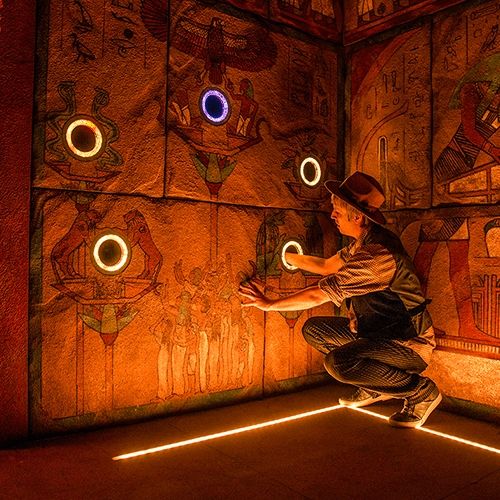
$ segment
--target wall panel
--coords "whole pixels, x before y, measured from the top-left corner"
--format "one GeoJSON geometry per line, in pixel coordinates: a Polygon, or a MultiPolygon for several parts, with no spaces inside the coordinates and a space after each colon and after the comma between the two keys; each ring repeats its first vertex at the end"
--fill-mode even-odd
{"type": "Polygon", "coordinates": [[[241,19],[207,8],[202,8],[186,1],[176,5],[171,27],[170,68],[167,120],[168,136],[168,170],[167,195],[258,206],[300,207],[323,204],[328,197],[320,185],[315,189],[301,188],[297,172],[304,156],[314,155],[321,164],[323,178],[336,174],[337,126],[337,54],[330,48],[270,31],[262,23],[242,15],[241,19]],[[204,97],[228,109],[214,110],[220,114],[211,119],[203,109],[204,97]]]}
{"type": "Polygon", "coordinates": [[[430,25],[426,23],[418,27],[395,36],[357,49],[352,54],[350,73],[350,152],[349,171],[361,170],[379,179],[387,195],[385,208],[390,209],[409,207],[421,208],[430,206],[431,198],[431,119],[430,56],[430,25]]]}

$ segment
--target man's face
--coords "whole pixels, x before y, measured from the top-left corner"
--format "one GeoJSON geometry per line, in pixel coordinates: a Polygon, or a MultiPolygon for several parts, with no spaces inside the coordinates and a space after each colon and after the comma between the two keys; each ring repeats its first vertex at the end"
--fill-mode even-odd
{"type": "Polygon", "coordinates": [[[331,219],[335,222],[340,233],[347,236],[356,236],[359,230],[360,225],[354,216],[349,220],[346,207],[335,203],[334,196],[332,196],[331,199],[333,209],[332,207],[331,219]]]}

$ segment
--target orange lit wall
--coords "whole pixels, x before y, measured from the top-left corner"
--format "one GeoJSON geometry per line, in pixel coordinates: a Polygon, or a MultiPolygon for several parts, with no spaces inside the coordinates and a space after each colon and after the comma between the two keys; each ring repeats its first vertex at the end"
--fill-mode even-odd
{"type": "MultiPolygon", "coordinates": [[[[8,118],[0,131],[2,172],[2,268],[4,283],[0,344],[0,440],[86,428],[229,403],[280,392],[325,380],[321,356],[303,342],[300,326],[313,314],[332,314],[331,304],[317,310],[282,314],[241,308],[236,291],[241,280],[254,276],[275,297],[316,282],[314,275],[286,269],[279,257],[284,244],[295,239],[307,253],[329,257],[342,243],[329,221],[329,199],[321,183],[359,168],[380,178],[387,192],[386,215],[411,252],[432,303],[430,307],[438,332],[438,348],[429,372],[447,395],[495,408],[499,406],[496,372],[499,354],[498,276],[499,260],[498,166],[481,144],[471,168],[435,167],[469,116],[482,116],[499,102],[485,82],[500,50],[494,29],[499,14],[498,2],[409,0],[366,2],[360,11],[355,2],[236,0],[208,4],[192,0],[39,1],[36,19],[32,3],[0,1],[1,115],[8,118]],[[227,117],[216,123],[203,116],[201,102],[209,89],[225,97],[229,107],[227,117]],[[321,182],[310,187],[301,177],[300,165],[307,156],[317,160],[321,182]]],[[[495,129],[486,137],[492,145],[500,144],[495,129]]]]}
{"type": "MultiPolygon", "coordinates": [[[[429,306],[437,336],[437,348],[428,372],[446,394],[459,400],[472,401],[496,408],[500,406],[500,382],[498,376],[500,353],[500,209],[500,121],[500,42],[497,35],[500,12],[498,1],[471,2],[414,20],[414,8],[387,10],[385,16],[369,9],[362,13],[346,12],[346,38],[360,30],[371,30],[371,39],[348,47],[349,89],[346,105],[349,126],[346,156],[349,171],[362,170],[379,178],[389,195],[385,205],[387,217],[393,230],[402,235],[403,242],[412,256],[426,295],[433,301],[429,306]],[[405,19],[407,23],[395,29],[379,33],[386,19],[405,19]]],[[[405,2],[416,7],[420,2],[405,2]]],[[[429,1],[420,3],[429,8],[429,1]]]]}
{"type": "MultiPolygon", "coordinates": [[[[38,434],[99,425],[233,402],[298,387],[324,378],[321,355],[302,342],[301,326],[313,311],[281,314],[241,308],[236,288],[243,279],[255,277],[275,296],[296,290],[316,281],[318,277],[285,269],[281,261],[281,249],[290,238],[298,241],[307,253],[330,255],[339,245],[328,218],[328,194],[319,180],[339,177],[337,94],[341,48],[221,3],[215,7],[192,1],[158,1],[68,2],[53,0],[40,12],[37,51],[40,63],[36,91],[39,114],[34,133],[33,218],[36,222],[31,242],[32,304],[30,385],[32,433],[38,434]],[[117,260],[109,269],[99,265],[99,245],[112,235],[108,251],[129,252],[121,269],[117,260]],[[201,108],[208,91],[227,102],[228,113],[206,118],[201,108]],[[310,155],[319,162],[318,185],[309,187],[300,177],[300,164],[310,155]]],[[[334,12],[315,23],[329,22],[334,33],[334,12]]],[[[333,306],[323,306],[322,312],[329,315],[333,306]]]]}

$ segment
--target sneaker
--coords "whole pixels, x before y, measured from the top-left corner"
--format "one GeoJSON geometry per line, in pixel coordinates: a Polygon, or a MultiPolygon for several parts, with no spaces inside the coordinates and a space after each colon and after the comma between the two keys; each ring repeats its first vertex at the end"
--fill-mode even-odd
{"type": "Polygon", "coordinates": [[[416,428],[422,426],[434,409],[438,406],[442,399],[442,396],[437,387],[433,383],[434,389],[430,395],[425,400],[418,403],[412,402],[412,398],[405,399],[404,405],[402,410],[393,414],[389,418],[389,424],[395,427],[410,428],[416,428]]]}
{"type": "Polygon", "coordinates": [[[341,405],[352,407],[362,407],[370,405],[378,401],[383,401],[387,400],[392,399],[391,396],[374,393],[369,392],[359,387],[356,392],[350,396],[338,398],[341,405]]]}

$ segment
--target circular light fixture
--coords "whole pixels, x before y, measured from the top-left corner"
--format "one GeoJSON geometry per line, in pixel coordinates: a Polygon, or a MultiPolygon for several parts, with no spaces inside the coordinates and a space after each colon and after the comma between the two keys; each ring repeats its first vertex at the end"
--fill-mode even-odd
{"type": "Polygon", "coordinates": [[[103,147],[103,135],[96,123],[89,119],[85,118],[77,118],[69,123],[66,128],[65,135],[65,141],[71,153],[77,158],[83,160],[88,160],[93,158],[100,153],[103,147]]]}
{"type": "Polygon", "coordinates": [[[322,176],[322,172],[320,164],[316,158],[312,157],[307,157],[301,162],[300,169],[300,177],[303,183],[309,186],[313,187],[317,185],[320,181],[322,176]]]}
{"type": "Polygon", "coordinates": [[[117,274],[123,271],[127,266],[130,261],[131,255],[131,248],[128,242],[122,237],[115,233],[110,232],[99,236],[91,246],[91,259],[97,270],[105,274],[117,274]]]}
{"type": "Polygon", "coordinates": [[[229,119],[230,113],[230,108],[228,100],[225,94],[219,89],[210,88],[203,92],[200,97],[200,105],[203,117],[212,124],[216,125],[220,125],[224,123],[229,119]]]}
{"type": "Polygon", "coordinates": [[[292,271],[296,270],[299,268],[290,264],[286,261],[285,254],[290,248],[294,248],[297,254],[303,255],[303,251],[302,247],[300,243],[294,240],[289,240],[283,245],[281,253],[281,260],[283,265],[287,270],[292,271]]]}

